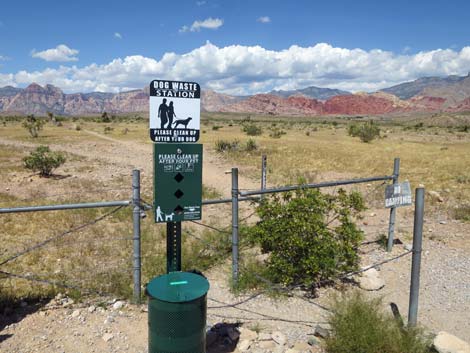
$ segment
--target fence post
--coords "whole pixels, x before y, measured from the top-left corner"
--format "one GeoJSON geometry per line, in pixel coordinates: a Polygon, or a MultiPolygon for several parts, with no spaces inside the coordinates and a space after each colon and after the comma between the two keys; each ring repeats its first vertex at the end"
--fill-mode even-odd
{"type": "Polygon", "coordinates": [[[265,190],[267,186],[267,157],[266,155],[262,155],[261,174],[261,190],[265,190]]]}
{"type": "Polygon", "coordinates": [[[418,305],[419,297],[420,273],[422,246],[422,236],[424,217],[424,188],[417,188],[415,198],[415,207],[414,222],[413,239],[412,260],[409,303],[408,326],[416,326],[417,322],[418,305]]]}
{"type": "Polygon", "coordinates": [[[141,227],[140,223],[141,217],[140,190],[140,170],[133,170],[132,179],[132,188],[133,192],[132,196],[133,212],[133,286],[134,284],[133,292],[134,302],[139,304],[141,301],[141,227]]]}
{"type": "MultiPolygon", "coordinates": [[[[389,227],[388,234],[387,251],[391,253],[393,245],[394,237],[395,220],[396,216],[396,207],[392,207],[390,210],[390,214],[389,227]]],[[[393,179],[393,183],[394,185],[398,183],[400,164],[400,158],[395,158],[394,160],[393,179]]]]}
{"type": "Polygon", "coordinates": [[[238,247],[239,243],[238,234],[239,227],[238,220],[239,222],[238,207],[239,198],[238,179],[238,168],[231,168],[232,182],[232,277],[233,285],[238,285],[239,263],[238,264],[239,256],[239,251],[238,247]]]}

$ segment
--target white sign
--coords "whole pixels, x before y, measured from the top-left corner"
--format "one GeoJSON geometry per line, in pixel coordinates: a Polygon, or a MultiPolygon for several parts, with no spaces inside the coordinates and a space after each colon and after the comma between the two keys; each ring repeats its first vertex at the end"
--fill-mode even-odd
{"type": "Polygon", "coordinates": [[[155,80],[150,83],[149,113],[150,133],[150,137],[154,142],[171,143],[194,143],[199,140],[200,132],[200,88],[199,84],[192,82],[169,81],[163,80],[155,80]]]}
{"type": "Polygon", "coordinates": [[[385,208],[398,207],[412,205],[412,198],[410,184],[407,180],[404,182],[391,185],[387,185],[385,191],[385,208]]]}

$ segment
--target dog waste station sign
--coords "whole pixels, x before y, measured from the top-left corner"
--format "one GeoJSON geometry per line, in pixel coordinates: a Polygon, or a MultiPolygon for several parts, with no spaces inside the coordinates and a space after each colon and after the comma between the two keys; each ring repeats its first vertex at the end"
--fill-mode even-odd
{"type": "Polygon", "coordinates": [[[151,140],[155,142],[172,143],[194,143],[199,140],[200,132],[200,85],[194,82],[169,81],[165,80],[153,80],[150,85],[149,111],[150,135],[151,140]]]}
{"type": "Polygon", "coordinates": [[[197,144],[200,132],[200,85],[194,82],[186,82],[162,80],[155,80],[150,83],[150,102],[149,113],[150,137],[154,144],[154,223],[167,223],[167,273],[154,278],[145,286],[148,299],[149,353],[175,353],[180,352],[205,353],[207,294],[209,283],[204,276],[194,273],[183,272],[181,266],[181,255],[182,221],[201,220],[202,190],[202,173],[203,151],[202,144],[197,144]]]}

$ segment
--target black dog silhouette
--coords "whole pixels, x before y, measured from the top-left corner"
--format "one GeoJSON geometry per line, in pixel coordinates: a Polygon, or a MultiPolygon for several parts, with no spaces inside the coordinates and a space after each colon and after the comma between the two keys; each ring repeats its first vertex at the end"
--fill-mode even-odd
{"type": "Polygon", "coordinates": [[[186,130],[189,123],[192,119],[191,117],[186,118],[188,119],[176,120],[174,123],[174,128],[176,129],[180,124],[184,126],[185,129],[186,127],[186,130]]]}

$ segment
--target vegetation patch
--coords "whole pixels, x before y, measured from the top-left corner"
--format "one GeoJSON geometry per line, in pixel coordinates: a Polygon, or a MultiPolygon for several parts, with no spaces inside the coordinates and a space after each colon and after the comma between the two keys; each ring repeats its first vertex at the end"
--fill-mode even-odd
{"type": "Polygon", "coordinates": [[[348,296],[343,296],[335,299],[329,321],[332,330],[332,334],[326,341],[326,349],[327,353],[425,353],[430,352],[429,343],[424,337],[421,330],[414,328],[405,328],[401,322],[390,315],[385,314],[380,310],[381,300],[368,300],[359,292],[355,292],[348,296]]]}
{"type": "Polygon", "coordinates": [[[60,152],[54,152],[50,150],[48,146],[39,146],[28,156],[23,159],[25,168],[35,171],[38,171],[41,177],[48,177],[52,175],[52,171],[60,166],[65,163],[66,159],[64,155],[60,152]]]}
{"type": "Polygon", "coordinates": [[[263,253],[269,254],[266,264],[270,279],[277,283],[284,285],[295,285],[300,284],[309,287],[316,287],[320,281],[334,280],[339,274],[357,269],[359,257],[356,249],[363,237],[363,233],[354,222],[354,218],[365,209],[364,203],[360,194],[356,192],[348,193],[340,189],[336,195],[328,195],[314,189],[301,189],[291,193],[286,193],[281,196],[275,195],[265,199],[260,205],[257,210],[260,221],[248,231],[248,237],[255,244],[259,245],[263,253]]]}
{"type": "Polygon", "coordinates": [[[239,140],[231,140],[233,141],[225,140],[217,140],[215,143],[215,150],[218,152],[226,152],[237,151],[239,148],[240,144],[239,140]]]}
{"type": "Polygon", "coordinates": [[[34,115],[29,115],[23,123],[22,125],[29,133],[31,137],[36,138],[39,136],[39,131],[42,130],[42,129],[46,122],[45,120],[36,118],[34,115]]]}
{"type": "Polygon", "coordinates": [[[372,121],[370,121],[360,124],[353,124],[349,125],[348,130],[348,134],[353,137],[359,137],[362,142],[368,143],[375,139],[380,137],[380,128],[377,124],[372,121]]]}
{"type": "Polygon", "coordinates": [[[259,126],[253,123],[244,123],[242,126],[242,131],[246,133],[249,136],[258,136],[262,134],[262,128],[259,126]]]}

